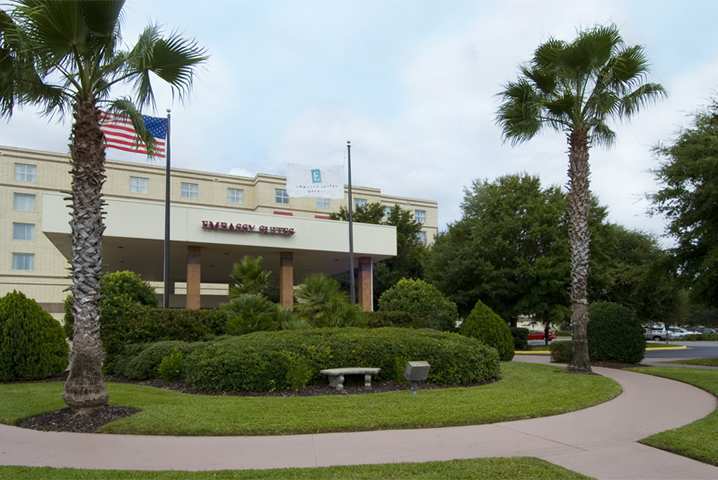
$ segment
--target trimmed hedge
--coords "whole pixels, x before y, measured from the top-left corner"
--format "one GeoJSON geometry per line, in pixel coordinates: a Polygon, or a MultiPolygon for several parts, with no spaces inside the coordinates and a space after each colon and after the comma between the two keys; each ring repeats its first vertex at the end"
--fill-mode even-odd
{"type": "Polygon", "coordinates": [[[409,279],[403,278],[382,294],[379,300],[379,312],[404,312],[412,318],[411,325],[418,328],[432,328],[438,330],[454,330],[458,317],[458,313],[456,304],[444,296],[437,288],[421,279],[409,279]]]}
{"type": "Polygon", "coordinates": [[[528,328],[514,327],[510,328],[513,339],[514,345],[514,350],[527,350],[529,345],[528,342],[529,330],[528,328]]]}
{"type": "Polygon", "coordinates": [[[66,369],[68,362],[68,347],[62,326],[46,312],[32,299],[17,291],[13,291],[0,298],[0,381],[33,380],[41,379],[60,374],[66,369]]]}
{"type": "Polygon", "coordinates": [[[645,353],[645,345],[644,330],[631,309],[619,304],[610,302],[598,302],[590,305],[590,320],[588,324],[588,330],[589,354],[592,361],[618,362],[632,364],[640,363],[645,353]]]}
{"type": "Polygon", "coordinates": [[[148,344],[139,344],[127,346],[122,354],[116,356],[115,360],[111,366],[111,373],[125,377],[132,380],[147,380],[159,377],[159,368],[164,358],[176,352],[186,355],[203,344],[202,342],[196,342],[192,343],[181,341],[169,340],[171,341],[161,341],[148,344]]]}
{"type": "Polygon", "coordinates": [[[464,321],[459,330],[462,335],[479,339],[486,344],[497,349],[500,357],[502,361],[510,361],[514,355],[514,341],[510,330],[507,323],[489,307],[480,300],[478,300],[468,317],[464,321]]]}
{"type": "Polygon", "coordinates": [[[572,357],[573,353],[573,341],[555,341],[550,344],[549,348],[551,353],[551,362],[558,363],[569,363],[572,357]]]}
{"type": "Polygon", "coordinates": [[[476,340],[456,334],[424,329],[382,328],[370,329],[346,327],[266,332],[258,332],[236,337],[226,337],[207,343],[164,342],[142,346],[130,346],[127,350],[121,373],[129,378],[146,379],[148,375],[158,375],[161,362],[175,351],[184,352],[183,380],[189,386],[200,391],[213,392],[296,390],[311,382],[323,383],[327,380],[319,374],[320,369],[356,366],[379,367],[382,371],[375,377],[377,381],[398,379],[407,360],[427,360],[432,366],[428,381],[435,384],[452,385],[469,385],[490,382],[499,378],[499,361],[497,351],[476,340]]]}

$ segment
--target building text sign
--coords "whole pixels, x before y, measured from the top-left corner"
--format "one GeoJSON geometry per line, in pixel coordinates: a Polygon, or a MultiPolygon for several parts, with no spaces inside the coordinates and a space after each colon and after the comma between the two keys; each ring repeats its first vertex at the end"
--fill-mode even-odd
{"type": "Polygon", "coordinates": [[[202,220],[201,222],[203,230],[222,231],[241,233],[255,233],[267,235],[289,236],[293,236],[295,232],[295,229],[290,227],[282,227],[262,225],[248,224],[202,220]]]}

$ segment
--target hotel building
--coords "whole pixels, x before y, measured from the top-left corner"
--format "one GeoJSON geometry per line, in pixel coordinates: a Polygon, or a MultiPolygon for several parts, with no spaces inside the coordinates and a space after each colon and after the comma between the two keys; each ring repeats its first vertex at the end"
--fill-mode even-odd
{"type": "MultiPolygon", "coordinates": [[[[328,215],[346,204],[346,200],[291,198],[287,195],[285,177],[263,174],[247,177],[182,169],[171,169],[171,306],[191,308],[212,307],[227,301],[229,276],[233,264],[245,255],[262,256],[278,288],[281,304],[290,309],[293,301],[293,287],[311,273],[340,274],[348,271],[348,228],[345,222],[331,220],[328,215]]],[[[68,202],[70,161],[68,155],[9,147],[0,147],[0,296],[16,289],[35,299],[49,312],[59,318],[69,286],[69,263],[71,244],[68,202]]],[[[163,295],[164,167],[138,162],[124,162],[107,160],[107,178],[103,191],[106,204],[106,228],[103,241],[103,267],[104,271],[129,270],[137,272],[163,295]]],[[[372,280],[373,264],[396,255],[396,229],[392,226],[355,223],[354,229],[355,260],[359,301],[365,310],[372,309],[372,280]]],[[[376,188],[354,186],[352,194],[355,206],[377,201],[389,208],[397,205],[412,212],[416,220],[422,223],[421,240],[430,244],[437,233],[437,202],[389,195],[376,188]]]]}

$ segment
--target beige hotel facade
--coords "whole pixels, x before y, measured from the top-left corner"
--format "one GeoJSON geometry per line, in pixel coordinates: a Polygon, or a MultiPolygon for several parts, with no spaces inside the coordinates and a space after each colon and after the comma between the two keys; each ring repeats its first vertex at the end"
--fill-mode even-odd
{"type": "MultiPolygon", "coordinates": [[[[311,273],[340,274],[348,271],[348,227],[346,223],[329,219],[329,214],[346,205],[346,200],[291,198],[287,195],[285,177],[266,174],[247,177],[182,169],[171,169],[171,281],[170,304],[174,307],[198,308],[215,306],[227,300],[229,276],[233,263],[247,255],[263,257],[278,290],[281,304],[291,309],[294,286],[311,273]]],[[[0,146],[0,296],[16,289],[35,299],[55,317],[60,317],[69,284],[70,232],[67,196],[70,188],[69,157],[63,154],[0,146]]],[[[107,180],[103,188],[106,204],[106,228],[103,243],[103,267],[104,271],[133,270],[151,283],[159,295],[163,295],[164,167],[145,163],[107,160],[107,180]]],[[[396,255],[396,229],[392,226],[355,223],[354,229],[355,263],[357,267],[358,300],[366,311],[372,309],[373,264],[396,255]]],[[[422,225],[421,240],[430,244],[437,234],[438,208],[436,201],[386,195],[380,189],[354,186],[353,203],[381,202],[387,209],[396,205],[409,210],[422,225]]]]}

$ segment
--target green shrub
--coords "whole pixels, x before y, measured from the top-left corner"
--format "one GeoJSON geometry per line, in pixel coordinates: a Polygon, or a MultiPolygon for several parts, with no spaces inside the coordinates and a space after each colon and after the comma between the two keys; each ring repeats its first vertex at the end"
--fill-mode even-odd
{"type": "Polygon", "coordinates": [[[573,353],[573,341],[555,341],[550,344],[549,348],[551,353],[551,362],[558,363],[569,363],[572,357],[573,353]]]}
{"type": "Polygon", "coordinates": [[[225,313],[227,317],[226,333],[230,335],[240,335],[257,331],[279,330],[280,326],[280,322],[279,315],[280,307],[273,303],[263,296],[258,294],[241,294],[232,299],[229,303],[225,304],[221,308],[225,313]]]}
{"type": "Polygon", "coordinates": [[[310,362],[301,356],[294,354],[296,355],[288,355],[289,363],[286,375],[286,381],[288,386],[291,390],[298,391],[304,388],[312,379],[316,375],[310,362]]]}
{"type": "Polygon", "coordinates": [[[158,376],[167,382],[171,382],[179,380],[183,378],[184,368],[184,353],[176,350],[171,353],[163,357],[157,369],[158,376]]]}
{"type": "Polygon", "coordinates": [[[692,335],[687,335],[681,338],[681,340],[686,341],[718,341],[718,334],[690,334],[692,335]]]}
{"type": "Polygon", "coordinates": [[[462,324],[460,328],[460,334],[478,339],[490,346],[496,348],[502,361],[509,361],[513,358],[514,352],[514,342],[511,331],[505,321],[489,307],[479,300],[478,300],[472,311],[462,324]]]}
{"type": "Polygon", "coordinates": [[[644,330],[631,309],[619,304],[608,302],[591,303],[590,310],[590,320],[588,324],[588,332],[589,354],[592,361],[616,362],[633,364],[640,363],[644,356],[645,350],[644,330]]]}
{"type": "Polygon", "coordinates": [[[241,261],[234,264],[229,283],[229,298],[233,299],[245,294],[258,295],[263,295],[267,293],[271,272],[263,268],[263,258],[260,256],[256,257],[244,256],[241,261]]]}
{"type": "Polygon", "coordinates": [[[181,354],[183,358],[189,353],[203,344],[201,342],[191,343],[180,341],[161,341],[156,343],[133,345],[128,347],[118,356],[112,366],[111,372],[132,380],[146,380],[160,377],[160,373],[159,369],[163,360],[173,354],[177,353],[181,354]]]}
{"type": "Polygon", "coordinates": [[[62,373],[68,365],[68,349],[62,326],[56,321],[33,300],[18,292],[14,291],[0,298],[0,381],[31,380],[41,379],[62,373]]]}
{"type": "Polygon", "coordinates": [[[296,293],[297,303],[294,308],[296,314],[307,321],[312,327],[333,327],[356,326],[360,324],[363,318],[359,307],[350,303],[346,295],[340,289],[340,284],[334,279],[322,274],[309,275],[297,289],[296,293]]]}
{"type": "Polygon", "coordinates": [[[384,292],[379,299],[379,312],[404,312],[412,317],[412,326],[420,328],[432,328],[438,330],[454,330],[458,316],[456,304],[448,299],[437,289],[432,285],[420,279],[416,280],[404,278],[398,281],[395,285],[384,292]]]}
{"type": "Polygon", "coordinates": [[[312,382],[327,382],[318,373],[321,369],[356,366],[379,367],[378,381],[396,379],[403,370],[403,364],[407,359],[428,361],[432,366],[428,382],[447,385],[466,385],[484,383],[496,380],[499,375],[499,363],[497,351],[476,340],[456,334],[423,329],[387,328],[327,328],[269,332],[258,332],[237,337],[227,337],[196,347],[186,358],[185,381],[198,390],[213,392],[285,390],[301,384],[307,371],[312,370],[312,382]],[[306,369],[297,366],[297,358],[303,359],[310,367],[306,369]]]}
{"type": "Polygon", "coordinates": [[[409,313],[401,311],[375,311],[373,312],[364,312],[365,325],[370,328],[388,327],[392,326],[403,327],[414,327],[412,316],[409,313]]]}
{"type": "Polygon", "coordinates": [[[516,327],[511,327],[511,333],[513,338],[514,346],[514,350],[527,350],[529,345],[528,342],[529,329],[516,327]]]}

